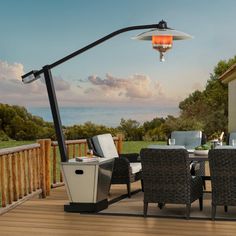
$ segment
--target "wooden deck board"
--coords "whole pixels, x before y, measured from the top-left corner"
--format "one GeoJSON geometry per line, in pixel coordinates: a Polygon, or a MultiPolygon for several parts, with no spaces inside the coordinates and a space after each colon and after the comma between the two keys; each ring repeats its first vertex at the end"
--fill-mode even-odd
{"type": "MultiPolygon", "coordinates": [[[[104,236],[108,235],[117,236],[133,235],[137,236],[146,235],[168,235],[185,236],[190,235],[195,236],[208,235],[212,235],[216,236],[221,235],[231,236],[235,235],[236,229],[236,221],[217,221],[213,222],[208,220],[193,220],[175,219],[153,218],[131,217],[96,215],[83,215],[75,213],[67,213],[63,211],[63,207],[68,201],[64,186],[53,190],[51,196],[46,199],[41,199],[35,198],[28,201],[0,217],[0,235],[5,236],[32,235],[36,236],[53,235],[71,235],[104,236]]],[[[112,197],[125,191],[125,186],[118,186],[113,188],[112,189],[112,197]]],[[[131,187],[139,187],[134,185],[131,187]]]]}

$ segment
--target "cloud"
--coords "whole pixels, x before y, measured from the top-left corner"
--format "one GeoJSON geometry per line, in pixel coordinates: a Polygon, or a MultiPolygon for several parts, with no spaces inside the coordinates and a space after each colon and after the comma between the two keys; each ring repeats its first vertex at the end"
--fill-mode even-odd
{"type": "Polygon", "coordinates": [[[63,91],[71,89],[70,88],[70,84],[66,81],[64,80],[60,77],[56,77],[54,80],[55,89],[59,91],[63,91]]]}
{"type": "MultiPolygon", "coordinates": [[[[150,106],[176,104],[176,100],[168,96],[166,96],[159,81],[150,78],[146,75],[141,75],[137,74],[122,78],[117,77],[107,73],[104,78],[94,75],[90,76],[85,80],[77,80],[76,83],[66,81],[60,76],[54,75],[53,78],[59,106],[110,106],[143,106],[144,104],[150,106]]],[[[11,64],[0,60],[0,103],[4,103],[22,105],[27,107],[32,106],[48,106],[49,104],[45,82],[43,79],[37,80],[29,84],[23,84],[20,77],[25,73],[23,64],[15,63],[11,64]]]]}
{"type": "Polygon", "coordinates": [[[42,97],[44,88],[43,84],[39,81],[37,81],[31,84],[23,85],[21,77],[24,73],[24,69],[23,65],[19,63],[15,63],[11,64],[7,62],[3,61],[0,60],[0,94],[1,94],[0,98],[0,102],[3,103],[15,104],[22,105],[26,105],[29,101],[39,99],[39,101],[43,101],[42,97]]]}
{"type": "MultiPolygon", "coordinates": [[[[0,103],[4,103],[15,104],[26,106],[41,106],[48,105],[48,97],[44,79],[37,80],[32,83],[28,84],[23,84],[21,77],[24,73],[24,66],[19,63],[15,63],[11,64],[5,61],[0,61],[0,103]]],[[[59,92],[58,95],[59,99],[63,101],[69,96],[67,95],[73,94],[73,92],[70,92],[70,84],[59,76],[54,76],[53,79],[56,91],[59,92]]]]}
{"type": "Polygon", "coordinates": [[[23,65],[19,63],[9,64],[8,63],[4,61],[0,61],[0,81],[5,80],[7,79],[14,82],[16,81],[20,81],[21,79],[21,75],[22,75],[24,71],[23,70],[23,65]]]}
{"type": "Polygon", "coordinates": [[[91,94],[97,91],[93,88],[88,88],[84,90],[84,94],[91,94]]]}
{"type": "Polygon", "coordinates": [[[152,97],[155,91],[154,92],[153,88],[158,89],[158,93],[161,88],[156,86],[153,87],[153,83],[149,77],[145,75],[138,75],[138,74],[131,76],[128,78],[118,78],[113,76],[109,74],[106,74],[106,77],[103,79],[99,77],[94,75],[88,77],[88,81],[93,85],[96,87],[98,87],[103,90],[103,91],[112,93],[113,92],[117,92],[117,95],[121,97],[124,96],[128,98],[138,98],[147,99],[152,97]]]}
{"type": "MultiPolygon", "coordinates": [[[[70,89],[70,85],[67,81],[63,80],[60,76],[53,76],[53,80],[54,86],[56,91],[65,91],[70,89]]],[[[45,79],[43,79],[45,78],[41,79],[41,80],[45,85],[45,79]]]]}

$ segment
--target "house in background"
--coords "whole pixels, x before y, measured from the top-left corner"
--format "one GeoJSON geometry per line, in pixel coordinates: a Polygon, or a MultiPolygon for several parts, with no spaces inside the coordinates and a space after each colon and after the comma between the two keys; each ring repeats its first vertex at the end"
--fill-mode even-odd
{"type": "Polygon", "coordinates": [[[228,131],[231,132],[236,131],[236,63],[228,69],[223,75],[221,75],[219,79],[225,84],[228,84],[228,131]]]}

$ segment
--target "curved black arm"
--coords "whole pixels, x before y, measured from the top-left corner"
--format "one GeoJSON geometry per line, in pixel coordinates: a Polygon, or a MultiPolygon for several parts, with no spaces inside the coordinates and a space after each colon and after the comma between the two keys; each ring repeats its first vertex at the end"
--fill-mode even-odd
{"type": "Polygon", "coordinates": [[[51,69],[61,64],[82,53],[88,50],[121,33],[133,30],[145,29],[164,28],[166,27],[166,23],[162,21],[158,24],[134,26],[133,26],[120,29],[109,34],[104,37],[99,39],[88,45],[80,49],[49,65],[44,66],[41,70],[35,70],[28,73],[22,76],[23,83],[24,81],[25,83],[24,79],[29,76],[30,76],[34,77],[27,82],[31,82],[39,78],[42,73],[44,74],[45,82],[49,99],[51,109],[55,128],[57,138],[62,162],[67,162],[68,160],[64,136],[62,128],[61,120],[55,91],[53,80],[51,72],[51,69]]]}
{"type": "MultiPolygon", "coordinates": [[[[113,32],[99,39],[76,51],[49,65],[47,65],[48,69],[51,69],[65,62],[82,53],[96,46],[113,37],[117,35],[128,31],[144,29],[155,29],[160,27],[159,24],[152,24],[148,25],[142,25],[126,27],[113,32]]],[[[33,74],[36,78],[37,77],[45,71],[42,69],[40,70],[35,71],[31,71],[26,74],[22,76],[22,80],[23,79],[28,76],[33,74]]]]}

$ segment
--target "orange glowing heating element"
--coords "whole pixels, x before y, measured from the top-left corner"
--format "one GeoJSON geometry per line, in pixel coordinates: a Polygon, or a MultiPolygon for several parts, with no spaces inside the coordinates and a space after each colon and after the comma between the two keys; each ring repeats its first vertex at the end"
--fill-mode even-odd
{"type": "Polygon", "coordinates": [[[160,35],[156,36],[152,36],[152,44],[155,45],[172,45],[173,40],[173,36],[165,35],[160,35]]]}

